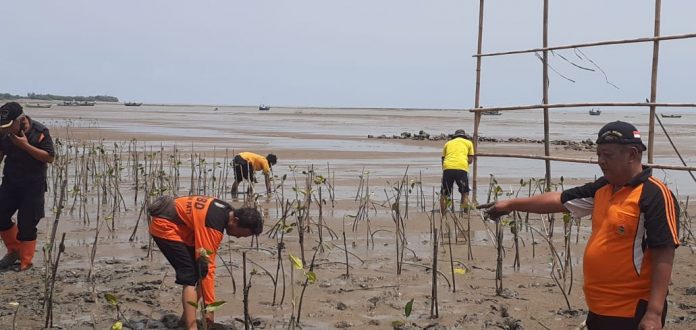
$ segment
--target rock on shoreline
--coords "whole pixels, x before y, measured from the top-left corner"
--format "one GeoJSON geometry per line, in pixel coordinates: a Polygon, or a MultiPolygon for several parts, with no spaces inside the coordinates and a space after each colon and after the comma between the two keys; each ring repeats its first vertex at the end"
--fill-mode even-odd
{"type": "MultiPolygon", "coordinates": [[[[446,134],[442,133],[438,135],[433,135],[422,130],[417,133],[403,132],[399,135],[388,136],[384,134],[378,136],[372,135],[368,135],[367,138],[386,139],[417,140],[440,141],[446,141],[452,138],[452,134],[446,134]]],[[[570,150],[594,152],[596,150],[596,146],[595,142],[589,139],[579,141],[565,140],[552,140],[550,145],[558,145],[570,150]]],[[[478,136],[478,142],[507,143],[536,144],[543,144],[545,140],[541,139],[511,138],[505,139],[491,138],[493,137],[478,136]]],[[[466,137],[471,140],[471,135],[466,137]]]]}

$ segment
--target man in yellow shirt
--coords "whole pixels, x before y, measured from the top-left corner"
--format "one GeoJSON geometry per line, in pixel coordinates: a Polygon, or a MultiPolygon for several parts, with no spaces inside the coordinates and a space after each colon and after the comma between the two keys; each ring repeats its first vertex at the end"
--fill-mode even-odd
{"type": "Polygon", "coordinates": [[[444,145],[442,155],[442,163],[443,173],[440,200],[440,209],[443,214],[447,206],[447,202],[452,196],[452,190],[455,182],[458,187],[458,189],[462,196],[461,205],[462,210],[468,208],[468,194],[470,190],[468,183],[468,176],[469,164],[473,162],[474,149],[473,144],[467,137],[464,130],[458,128],[450,140],[444,145]]]}
{"type": "Polygon", "coordinates": [[[254,176],[254,171],[263,171],[267,193],[269,196],[272,192],[270,179],[271,175],[271,167],[277,163],[277,157],[273,154],[269,154],[265,157],[251,152],[242,152],[235,156],[233,161],[235,174],[235,181],[231,189],[233,195],[237,193],[238,184],[245,179],[253,182],[257,182],[254,176]]]}

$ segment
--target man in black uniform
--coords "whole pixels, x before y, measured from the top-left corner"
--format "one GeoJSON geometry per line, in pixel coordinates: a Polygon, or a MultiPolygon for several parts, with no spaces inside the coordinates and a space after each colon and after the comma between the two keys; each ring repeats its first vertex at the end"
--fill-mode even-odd
{"type": "Polygon", "coordinates": [[[48,129],[42,124],[25,115],[21,105],[15,102],[9,102],[0,107],[0,161],[5,160],[2,182],[0,186],[0,235],[7,249],[7,253],[0,261],[0,269],[8,268],[20,260],[19,270],[23,271],[31,267],[36,246],[37,230],[38,223],[44,216],[44,196],[47,189],[47,164],[53,162],[55,154],[53,142],[48,129]],[[17,224],[13,223],[12,217],[17,211],[17,224]]]}

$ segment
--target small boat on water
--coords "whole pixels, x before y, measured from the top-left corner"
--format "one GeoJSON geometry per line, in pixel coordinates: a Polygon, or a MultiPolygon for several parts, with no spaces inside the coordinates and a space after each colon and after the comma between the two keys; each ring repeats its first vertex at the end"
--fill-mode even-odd
{"type": "Polygon", "coordinates": [[[258,110],[261,111],[268,111],[270,110],[270,106],[268,106],[263,104],[259,106],[258,110]]]}
{"type": "Polygon", "coordinates": [[[141,103],[135,102],[125,102],[124,105],[127,106],[140,106],[144,103],[140,102],[141,103]]]}
{"type": "Polygon", "coordinates": [[[589,110],[589,115],[594,116],[599,116],[601,114],[601,110],[597,108],[593,108],[589,110]]]}
{"type": "Polygon", "coordinates": [[[37,103],[33,104],[25,104],[24,106],[28,108],[51,108],[52,106],[52,104],[42,104],[37,103]]]}
{"type": "Polygon", "coordinates": [[[498,110],[492,110],[490,111],[484,111],[483,110],[482,115],[502,115],[502,112],[498,110]]]}
{"type": "Polygon", "coordinates": [[[660,114],[662,118],[681,118],[682,116],[683,115],[675,114],[660,114]]]}

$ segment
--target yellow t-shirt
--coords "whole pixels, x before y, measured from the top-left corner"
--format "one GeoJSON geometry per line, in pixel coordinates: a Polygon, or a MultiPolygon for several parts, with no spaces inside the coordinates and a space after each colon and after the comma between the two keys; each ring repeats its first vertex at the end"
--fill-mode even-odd
{"type": "Polygon", "coordinates": [[[473,144],[470,140],[459,137],[449,141],[444,145],[442,155],[444,157],[443,166],[442,164],[443,170],[452,169],[464,170],[468,172],[469,168],[468,156],[474,156],[474,148],[473,144]]]}
{"type": "Polygon", "coordinates": [[[254,153],[248,152],[242,152],[238,154],[250,164],[254,171],[263,171],[263,173],[268,174],[270,173],[270,166],[267,159],[260,155],[254,153]]]}

